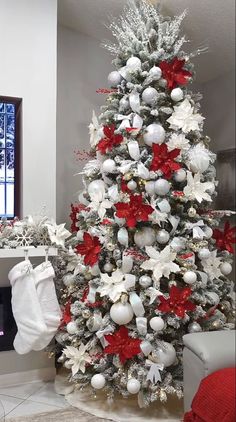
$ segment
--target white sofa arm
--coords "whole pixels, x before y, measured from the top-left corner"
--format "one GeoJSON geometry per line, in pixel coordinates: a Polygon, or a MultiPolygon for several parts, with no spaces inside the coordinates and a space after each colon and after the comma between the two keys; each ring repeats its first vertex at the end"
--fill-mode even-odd
{"type": "Polygon", "coordinates": [[[235,366],[235,331],[224,331],[205,332],[188,334],[183,337],[184,346],[183,357],[184,379],[184,406],[185,412],[191,409],[191,402],[198,389],[200,383],[202,379],[211,373],[222,368],[233,367],[235,366]]]}

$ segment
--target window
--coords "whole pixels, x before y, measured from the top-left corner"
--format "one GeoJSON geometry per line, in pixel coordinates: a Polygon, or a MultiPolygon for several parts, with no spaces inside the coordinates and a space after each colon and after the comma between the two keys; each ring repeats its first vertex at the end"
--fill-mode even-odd
{"type": "Polygon", "coordinates": [[[10,219],[16,216],[20,216],[20,172],[19,168],[20,160],[20,131],[21,115],[21,99],[9,97],[0,97],[0,218],[3,217],[10,219]]]}

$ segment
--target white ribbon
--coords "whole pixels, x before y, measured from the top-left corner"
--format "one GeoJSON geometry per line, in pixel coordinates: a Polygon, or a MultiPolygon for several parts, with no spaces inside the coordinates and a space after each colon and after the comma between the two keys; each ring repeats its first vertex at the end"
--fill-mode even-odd
{"type": "Polygon", "coordinates": [[[130,94],[129,96],[129,100],[130,106],[133,112],[138,113],[140,112],[140,96],[138,92],[134,89],[130,94]]]}
{"type": "Polygon", "coordinates": [[[162,371],[164,367],[164,365],[162,364],[155,363],[147,359],[145,365],[150,367],[149,371],[147,375],[147,381],[149,380],[154,384],[155,384],[159,381],[161,381],[161,378],[160,371],[162,371]]]}
{"type": "Polygon", "coordinates": [[[125,283],[125,288],[128,290],[134,287],[135,287],[136,277],[135,275],[131,274],[125,274],[125,281],[124,285],[125,283]]]}
{"type": "Polygon", "coordinates": [[[129,141],[127,147],[128,145],[128,148],[129,154],[132,159],[136,161],[139,160],[140,156],[140,150],[138,142],[133,140],[134,141],[129,141]]]}
{"type": "Polygon", "coordinates": [[[96,287],[92,284],[90,284],[89,287],[89,291],[87,297],[87,301],[91,303],[95,303],[96,297],[96,287]]]}
{"type": "Polygon", "coordinates": [[[143,306],[142,302],[139,296],[135,292],[131,292],[129,296],[130,303],[133,309],[135,315],[138,316],[143,316],[145,312],[145,310],[143,306]]]}
{"type": "Polygon", "coordinates": [[[139,177],[146,180],[149,179],[150,175],[150,174],[149,170],[145,167],[143,163],[139,163],[137,167],[137,172],[139,177]]]}
{"type": "Polygon", "coordinates": [[[171,215],[168,219],[171,225],[172,225],[172,229],[170,233],[171,236],[176,230],[180,221],[180,217],[178,217],[171,215]]]}
{"type": "Polygon", "coordinates": [[[147,318],[143,317],[137,317],[136,319],[136,323],[137,329],[140,335],[141,335],[145,336],[147,333],[147,318]]]}
{"type": "Polygon", "coordinates": [[[202,240],[204,238],[205,234],[201,227],[205,226],[203,220],[201,220],[195,223],[186,223],[185,226],[187,230],[193,230],[193,238],[196,239],[202,240]]]}
{"type": "Polygon", "coordinates": [[[149,304],[155,303],[154,302],[158,296],[163,296],[163,295],[160,291],[153,287],[150,287],[147,289],[147,293],[150,298],[149,304]]]}
{"type": "Polygon", "coordinates": [[[145,340],[146,341],[142,341],[142,344],[141,342],[140,347],[145,356],[147,356],[152,352],[153,348],[153,347],[149,341],[145,340]]]}
{"type": "Polygon", "coordinates": [[[129,128],[131,127],[137,129],[138,131],[142,128],[143,124],[143,119],[138,114],[134,113],[130,113],[129,115],[117,114],[115,116],[115,120],[120,121],[121,121],[121,123],[119,127],[118,126],[117,131],[119,131],[123,129],[129,128]]]}
{"type": "Polygon", "coordinates": [[[120,228],[117,234],[117,238],[119,243],[127,247],[128,245],[128,232],[126,228],[120,228]]]}
{"type": "Polygon", "coordinates": [[[123,253],[122,258],[122,270],[124,274],[130,273],[131,269],[132,271],[133,265],[133,258],[131,256],[127,255],[124,254],[126,253],[123,253]]]}
{"type": "Polygon", "coordinates": [[[101,343],[104,348],[109,344],[105,338],[104,336],[109,334],[113,332],[115,330],[111,327],[113,326],[108,325],[108,326],[96,332],[96,335],[99,339],[101,343]]]}

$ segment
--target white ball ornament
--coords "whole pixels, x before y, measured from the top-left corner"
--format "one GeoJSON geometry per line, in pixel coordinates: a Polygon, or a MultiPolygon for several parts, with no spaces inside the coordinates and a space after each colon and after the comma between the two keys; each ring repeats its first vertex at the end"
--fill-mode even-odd
{"type": "Polygon", "coordinates": [[[206,259],[210,257],[211,255],[211,251],[210,253],[209,249],[205,248],[201,248],[203,249],[200,249],[198,253],[198,257],[201,259],[206,259]]]}
{"type": "Polygon", "coordinates": [[[154,66],[150,69],[149,74],[149,75],[157,80],[161,78],[162,72],[162,71],[158,66],[154,66]]]}
{"type": "Polygon", "coordinates": [[[74,334],[76,333],[78,328],[77,329],[77,324],[73,321],[72,321],[67,324],[66,329],[68,333],[73,335],[74,334]]]}
{"type": "Polygon", "coordinates": [[[128,380],[127,387],[128,392],[132,394],[136,394],[140,391],[140,387],[141,387],[140,383],[137,379],[133,378],[132,378],[128,380]]]}
{"type": "Polygon", "coordinates": [[[185,273],[183,277],[183,279],[186,284],[192,284],[196,282],[197,280],[197,276],[195,272],[193,271],[189,271],[185,272],[185,273]]]}
{"type": "Polygon", "coordinates": [[[101,193],[101,191],[104,192],[105,190],[105,184],[103,180],[99,179],[92,181],[88,186],[88,193],[91,194],[101,193]]]}
{"type": "Polygon", "coordinates": [[[147,181],[149,182],[146,182],[145,187],[145,191],[150,195],[154,195],[155,193],[155,182],[151,181],[147,181]]]}
{"type": "Polygon", "coordinates": [[[117,87],[121,82],[122,81],[122,77],[120,73],[117,71],[113,71],[109,73],[108,78],[108,82],[109,86],[113,88],[113,87],[117,87]]]}
{"type": "Polygon", "coordinates": [[[147,288],[151,286],[152,284],[152,280],[150,276],[144,275],[139,278],[139,283],[143,288],[147,288]]]}
{"type": "Polygon", "coordinates": [[[188,332],[190,333],[201,332],[202,330],[202,328],[199,323],[198,323],[194,321],[195,322],[190,323],[188,326],[188,332]]]}
{"type": "Polygon", "coordinates": [[[134,241],[137,246],[141,248],[141,247],[148,246],[152,246],[154,243],[156,239],[156,234],[154,229],[150,227],[145,227],[138,231],[136,232],[134,236],[134,241]]]}
{"type": "Polygon", "coordinates": [[[95,374],[91,379],[91,386],[95,389],[101,389],[105,386],[106,382],[105,377],[101,374],[95,374]]]}
{"type": "Polygon", "coordinates": [[[142,94],[142,99],[146,104],[150,105],[154,105],[158,97],[158,93],[156,89],[151,87],[145,88],[142,94]]]}
{"type": "Polygon", "coordinates": [[[203,229],[205,236],[204,236],[206,239],[210,239],[211,238],[213,234],[213,230],[208,226],[205,226],[203,229]]]}
{"type": "Polygon", "coordinates": [[[163,330],[165,324],[163,319],[160,317],[155,317],[151,318],[151,319],[149,323],[151,328],[155,331],[159,331],[163,330]]]}
{"type": "Polygon", "coordinates": [[[103,162],[102,166],[102,170],[106,173],[111,173],[115,171],[116,169],[116,164],[114,160],[112,159],[107,159],[103,162]]]}
{"type": "Polygon", "coordinates": [[[127,184],[128,189],[133,190],[135,190],[137,188],[137,184],[134,180],[130,180],[127,184]]]}
{"type": "Polygon", "coordinates": [[[128,67],[132,70],[135,71],[141,69],[141,60],[137,57],[133,56],[131,57],[127,60],[126,65],[128,67]]]}
{"type": "Polygon", "coordinates": [[[232,272],[232,265],[230,263],[226,262],[225,262],[221,264],[220,269],[222,274],[227,276],[228,275],[232,272]]]}
{"type": "Polygon", "coordinates": [[[129,323],[132,319],[134,314],[131,306],[128,302],[124,303],[118,302],[111,306],[110,312],[110,316],[113,321],[119,325],[124,325],[129,323]]]}
{"type": "Polygon", "coordinates": [[[171,92],[171,99],[176,102],[177,102],[182,100],[184,96],[183,92],[181,88],[174,88],[171,92]]]}
{"type": "Polygon", "coordinates": [[[174,173],[174,179],[176,182],[180,182],[180,183],[186,180],[187,175],[186,174],[185,170],[184,169],[180,169],[174,173]]]}
{"type": "Polygon", "coordinates": [[[160,144],[164,142],[165,136],[165,131],[163,127],[159,124],[155,123],[153,123],[147,126],[144,134],[143,137],[145,144],[149,146],[152,146],[153,143],[158,144],[160,144]]]}
{"type": "Polygon", "coordinates": [[[168,181],[165,179],[161,179],[161,178],[156,181],[155,182],[155,193],[160,196],[164,196],[168,193],[170,189],[170,185],[168,181]]]}
{"type": "Polygon", "coordinates": [[[170,236],[168,232],[166,230],[162,229],[163,230],[159,230],[156,237],[157,242],[161,244],[166,244],[169,240],[170,236]]]}
{"type": "Polygon", "coordinates": [[[104,267],[104,271],[109,273],[110,271],[111,273],[114,268],[114,265],[112,263],[108,262],[104,265],[103,269],[104,267]]]}
{"type": "Polygon", "coordinates": [[[130,104],[128,98],[124,97],[122,98],[121,99],[119,103],[120,107],[120,111],[125,111],[129,108],[130,104]]]}
{"type": "Polygon", "coordinates": [[[176,356],[176,352],[172,344],[171,343],[163,342],[163,346],[158,349],[157,354],[156,352],[159,362],[161,363],[166,367],[170,366],[175,362],[176,356]]]}

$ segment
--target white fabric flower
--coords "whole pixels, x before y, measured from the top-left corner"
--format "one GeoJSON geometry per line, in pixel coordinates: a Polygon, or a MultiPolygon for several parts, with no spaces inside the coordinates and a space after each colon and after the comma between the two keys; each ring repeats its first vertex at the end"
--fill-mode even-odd
{"type": "Polygon", "coordinates": [[[190,147],[190,143],[188,139],[186,139],[184,134],[179,134],[173,133],[171,136],[169,141],[167,142],[168,150],[171,151],[175,149],[180,149],[181,151],[181,153],[188,151],[190,147]]]}
{"type": "Polygon", "coordinates": [[[90,197],[91,201],[88,206],[90,209],[97,212],[100,219],[102,220],[104,217],[106,213],[106,210],[112,207],[114,203],[105,198],[106,193],[105,191],[105,187],[104,189],[98,190],[97,190],[94,192],[90,193],[90,197]]]}
{"type": "Polygon", "coordinates": [[[64,349],[63,350],[64,355],[69,359],[68,364],[71,365],[72,375],[74,376],[79,370],[80,372],[85,373],[86,366],[85,368],[86,363],[91,363],[92,360],[90,356],[86,351],[86,347],[87,346],[82,343],[81,342],[79,349],[76,348],[72,346],[68,346],[64,349]]]}
{"type": "Polygon", "coordinates": [[[187,157],[187,164],[189,169],[194,172],[197,173],[197,172],[202,173],[208,169],[209,165],[215,161],[216,156],[208,150],[202,142],[200,142],[200,143],[196,145],[189,149],[187,157]]]}
{"type": "Polygon", "coordinates": [[[55,222],[51,221],[51,222],[46,224],[51,242],[63,247],[64,247],[65,243],[65,239],[66,239],[71,236],[71,233],[65,228],[65,224],[63,224],[57,225],[55,222]]]}
{"type": "Polygon", "coordinates": [[[125,274],[120,270],[118,269],[112,273],[110,277],[107,273],[101,273],[101,280],[102,284],[97,290],[101,297],[106,296],[107,296],[113,301],[111,302],[116,302],[120,297],[122,293],[127,293],[127,290],[135,286],[135,276],[131,274],[125,274]]]}
{"type": "Polygon", "coordinates": [[[150,204],[154,210],[150,216],[149,215],[149,220],[153,222],[154,224],[158,224],[160,227],[162,222],[166,222],[167,220],[168,214],[164,212],[162,212],[158,209],[157,208],[159,199],[154,199],[156,198],[152,197],[151,198],[150,204]]]}
{"type": "Polygon", "coordinates": [[[211,256],[209,258],[202,260],[202,265],[205,273],[207,273],[211,281],[215,280],[213,279],[218,279],[222,274],[220,268],[220,267],[222,263],[221,258],[217,257],[217,250],[215,250],[211,252],[211,256]]]}
{"type": "Polygon", "coordinates": [[[92,119],[92,123],[90,123],[88,127],[89,127],[90,141],[90,145],[93,147],[95,147],[101,138],[101,132],[102,128],[98,121],[97,117],[94,111],[93,110],[92,119]]]}
{"type": "Polygon", "coordinates": [[[200,126],[199,125],[203,122],[204,118],[200,114],[196,113],[194,113],[194,109],[188,99],[186,98],[185,100],[178,105],[174,107],[174,111],[168,120],[166,121],[170,123],[170,128],[176,130],[181,129],[185,133],[189,133],[190,131],[199,130],[200,126]]]}
{"type": "Polygon", "coordinates": [[[187,184],[184,189],[183,192],[187,199],[191,200],[195,200],[196,199],[200,204],[203,200],[208,201],[212,201],[211,197],[206,191],[214,188],[214,184],[211,182],[203,182],[203,183],[200,181],[201,177],[200,173],[197,173],[193,176],[191,172],[187,171],[187,184]]]}
{"type": "Polygon", "coordinates": [[[172,262],[176,259],[176,253],[172,251],[171,247],[168,244],[161,252],[157,251],[154,247],[150,246],[146,246],[146,252],[150,258],[150,259],[144,262],[140,267],[144,269],[153,271],[153,276],[154,280],[158,282],[162,276],[167,277],[172,273],[176,273],[176,272],[180,271],[180,267],[176,263],[172,262]]]}

